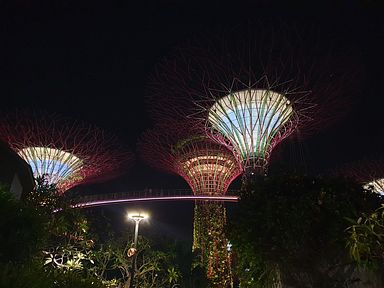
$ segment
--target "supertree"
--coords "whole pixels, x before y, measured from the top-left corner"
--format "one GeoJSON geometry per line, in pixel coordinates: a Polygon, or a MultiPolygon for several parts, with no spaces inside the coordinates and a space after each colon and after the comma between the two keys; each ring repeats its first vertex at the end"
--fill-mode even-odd
{"type": "Polygon", "coordinates": [[[115,137],[96,127],[54,114],[25,110],[1,114],[0,120],[0,140],[6,143],[24,159],[31,167],[35,177],[43,177],[51,184],[55,184],[59,192],[62,193],[79,184],[97,182],[117,176],[129,167],[133,159],[133,154],[125,149],[117,142],[115,137]]]}
{"type": "Polygon", "coordinates": [[[301,137],[324,127],[346,111],[345,97],[357,81],[352,81],[355,71],[346,65],[355,63],[346,57],[326,52],[332,51],[318,41],[312,41],[313,37],[306,43],[289,29],[272,30],[262,26],[248,24],[245,31],[249,30],[244,38],[244,27],[233,29],[221,37],[214,35],[205,40],[191,44],[182,45],[170,56],[158,64],[149,85],[149,100],[154,117],[173,119],[177,117],[195,119],[197,125],[204,124],[208,135],[217,142],[230,148],[242,162],[245,177],[251,174],[262,175],[266,173],[272,151],[279,143],[296,132],[301,137]]]}
{"type": "Polygon", "coordinates": [[[363,160],[357,161],[343,165],[343,167],[333,170],[330,174],[336,175],[340,175],[351,178],[360,183],[364,186],[364,188],[370,189],[374,192],[379,194],[384,198],[384,158],[380,156],[373,159],[367,158],[363,160]]]}
{"type": "MultiPolygon", "coordinates": [[[[178,123],[169,127],[165,126],[151,130],[143,134],[138,144],[140,153],[145,161],[153,167],[179,175],[186,180],[195,195],[213,195],[217,196],[224,195],[232,181],[242,172],[237,160],[231,151],[224,146],[214,142],[201,131],[188,124],[178,123]]],[[[213,287],[227,287],[231,285],[231,278],[230,261],[227,246],[228,242],[224,234],[224,225],[226,220],[224,203],[196,201],[194,219],[194,237],[193,250],[200,251],[201,262],[207,269],[207,276],[213,287]]]]}

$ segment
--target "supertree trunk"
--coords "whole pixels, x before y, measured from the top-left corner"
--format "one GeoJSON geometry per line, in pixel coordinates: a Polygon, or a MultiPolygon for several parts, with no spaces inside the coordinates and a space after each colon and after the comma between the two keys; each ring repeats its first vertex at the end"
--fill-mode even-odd
{"type": "Polygon", "coordinates": [[[211,287],[219,288],[226,287],[232,287],[232,279],[230,255],[228,249],[228,242],[224,232],[224,227],[226,220],[226,210],[223,203],[217,202],[212,202],[196,201],[194,212],[194,235],[193,250],[199,252],[200,260],[203,266],[206,267],[207,273],[207,277],[210,281],[211,287]]]}

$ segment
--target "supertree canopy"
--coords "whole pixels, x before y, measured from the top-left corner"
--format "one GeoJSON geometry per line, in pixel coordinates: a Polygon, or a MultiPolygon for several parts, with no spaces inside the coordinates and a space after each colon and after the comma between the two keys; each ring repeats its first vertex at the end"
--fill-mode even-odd
{"type": "Polygon", "coordinates": [[[31,167],[35,177],[43,177],[51,184],[56,184],[58,190],[62,193],[74,186],[83,183],[98,182],[119,175],[123,170],[128,168],[133,159],[133,154],[125,150],[117,143],[116,139],[99,128],[80,122],[53,115],[28,111],[18,111],[13,113],[3,114],[0,120],[0,139],[6,143],[22,157],[31,167]]]}
{"type": "Polygon", "coordinates": [[[173,147],[173,153],[175,153],[177,160],[180,164],[179,168],[185,180],[187,181],[195,195],[224,195],[233,179],[238,176],[238,165],[231,152],[224,147],[211,142],[203,135],[184,140],[173,147]]]}
{"type": "Polygon", "coordinates": [[[348,69],[347,65],[353,66],[355,62],[348,58],[349,53],[342,54],[330,53],[330,49],[318,38],[315,42],[311,36],[306,44],[296,33],[284,28],[272,30],[263,26],[249,24],[242,32],[243,26],[226,31],[224,37],[216,36],[221,33],[213,33],[202,41],[189,43],[176,49],[173,54],[159,63],[150,83],[148,96],[154,117],[173,119],[177,117],[195,119],[197,125],[204,124],[208,135],[215,141],[230,148],[241,161],[244,174],[265,174],[273,149],[283,140],[293,134],[307,135],[325,126],[345,112],[345,99],[352,87],[344,83],[356,83],[353,79],[353,69],[348,69]],[[244,31],[249,31],[244,38],[244,31]]]}
{"type": "Polygon", "coordinates": [[[366,159],[347,164],[333,172],[333,174],[340,174],[344,176],[349,177],[354,179],[360,183],[367,189],[372,189],[372,191],[381,195],[384,196],[384,158],[379,156],[374,159],[366,159]]]}
{"type": "MultiPolygon", "coordinates": [[[[175,125],[163,130],[159,128],[145,133],[139,141],[139,149],[143,157],[151,166],[175,173],[183,177],[187,182],[195,195],[224,195],[227,191],[229,184],[242,172],[239,164],[233,153],[224,146],[214,142],[204,134],[193,129],[189,124],[179,126],[175,125]]],[[[195,205],[194,226],[194,240],[193,249],[200,252],[201,262],[207,269],[207,275],[213,287],[227,287],[231,282],[230,261],[227,249],[227,241],[224,234],[225,212],[224,204],[219,202],[196,201],[195,205]]]]}
{"type": "Polygon", "coordinates": [[[221,133],[222,137],[214,137],[223,141],[225,144],[227,139],[232,145],[234,150],[237,151],[243,162],[244,167],[266,167],[271,152],[275,145],[290,134],[297,125],[295,112],[291,103],[284,95],[269,90],[255,89],[250,88],[245,90],[230,92],[228,95],[216,100],[209,110],[208,116],[209,126],[211,130],[221,133]]]}
{"type": "Polygon", "coordinates": [[[155,130],[151,130],[144,134],[139,142],[139,148],[144,159],[153,167],[171,172],[181,176],[186,180],[195,195],[224,195],[227,191],[228,187],[231,183],[241,172],[238,161],[234,156],[233,153],[224,146],[216,143],[203,134],[187,128],[189,124],[184,124],[177,128],[177,125],[168,128],[169,130],[165,131],[160,128],[155,130]]]}
{"type": "Polygon", "coordinates": [[[365,184],[367,188],[371,186],[374,192],[378,193],[384,196],[384,178],[378,178],[380,179],[375,179],[365,184]]]}

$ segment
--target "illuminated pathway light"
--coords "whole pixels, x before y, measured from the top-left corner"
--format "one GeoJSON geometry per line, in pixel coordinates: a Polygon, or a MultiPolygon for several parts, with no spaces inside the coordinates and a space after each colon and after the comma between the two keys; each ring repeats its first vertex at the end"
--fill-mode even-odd
{"type": "Polygon", "coordinates": [[[230,144],[235,152],[241,157],[245,171],[249,168],[254,169],[264,168],[267,166],[271,151],[279,142],[291,134],[296,124],[292,104],[284,95],[269,90],[249,89],[233,92],[222,98],[217,100],[209,110],[208,117],[208,122],[213,133],[220,133],[225,139],[229,140],[230,144]]]}

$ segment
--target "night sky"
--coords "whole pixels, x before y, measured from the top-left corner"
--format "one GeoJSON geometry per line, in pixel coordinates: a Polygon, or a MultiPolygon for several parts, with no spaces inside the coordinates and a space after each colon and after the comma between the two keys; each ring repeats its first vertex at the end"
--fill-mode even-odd
{"type": "MultiPolygon", "coordinates": [[[[17,0],[0,3],[0,84],[1,110],[5,111],[25,107],[56,112],[89,122],[116,134],[123,144],[134,151],[138,136],[153,124],[145,106],[145,89],[148,78],[155,66],[173,47],[214,26],[218,27],[249,19],[286,21],[298,25],[312,25],[318,28],[323,38],[331,43],[336,38],[346,41],[359,55],[361,63],[361,79],[354,97],[345,104],[349,111],[348,115],[325,130],[300,143],[286,143],[285,154],[301,155],[309,169],[317,172],[367,157],[382,155],[383,139],[383,115],[384,97],[383,88],[384,8],[378,1],[328,1],[279,1],[179,1],[175,0],[153,1],[48,1],[17,0]]],[[[136,188],[155,187],[187,187],[183,179],[150,169],[138,159],[133,169],[114,181],[85,188],[100,193],[123,191],[136,188]]],[[[192,221],[193,203],[172,203],[147,204],[153,218],[147,229],[165,232],[172,236],[188,239],[192,236],[192,221]]],[[[119,222],[120,227],[128,226],[123,219],[127,204],[100,209],[119,222]]]]}

